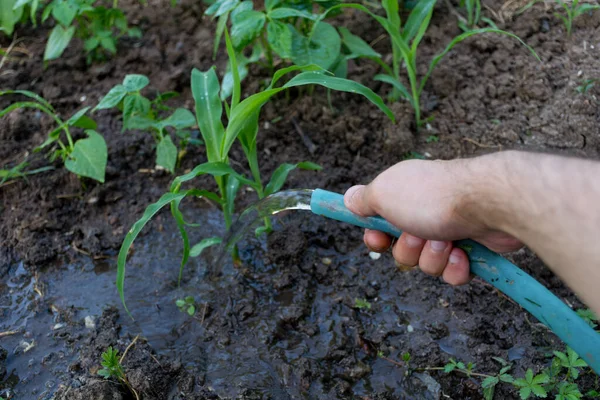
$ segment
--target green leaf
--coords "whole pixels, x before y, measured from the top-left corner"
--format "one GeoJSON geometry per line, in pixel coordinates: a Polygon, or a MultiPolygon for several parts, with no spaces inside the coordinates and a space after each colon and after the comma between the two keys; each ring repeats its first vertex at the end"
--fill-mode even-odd
{"type": "Polygon", "coordinates": [[[329,69],[333,64],[340,53],[341,45],[341,40],[339,35],[335,28],[329,24],[324,22],[316,22],[312,32],[312,36],[307,37],[298,32],[293,26],[288,26],[292,34],[292,46],[291,59],[297,65],[315,64],[325,69],[329,69]]]}
{"type": "Polygon", "coordinates": [[[23,10],[23,6],[15,7],[14,0],[0,0],[0,31],[3,31],[7,36],[12,36],[14,29],[16,24],[21,18],[23,10]]]}
{"type": "Polygon", "coordinates": [[[136,92],[141,90],[149,84],[149,80],[146,76],[138,74],[129,74],[124,78],[123,82],[123,86],[127,92],[136,92]]]}
{"type": "Polygon", "coordinates": [[[483,390],[483,394],[484,400],[493,400],[494,396],[495,388],[495,386],[491,386],[487,388],[484,388],[483,390]]]}
{"type": "Polygon", "coordinates": [[[238,13],[235,18],[232,18],[231,39],[234,47],[239,50],[243,49],[260,35],[264,26],[266,18],[264,14],[261,12],[251,10],[238,13]]]}
{"type": "Polygon", "coordinates": [[[293,39],[292,28],[289,24],[285,24],[278,21],[271,21],[267,26],[267,40],[274,52],[284,59],[290,59],[293,53],[292,44],[293,39]]]}
{"type": "Polygon", "coordinates": [[[271,10],[276,6],[280,4],[283,0],[265,0],[265,7],[267,10],[271,10]]]}
{"type": "Polygon", "coordinates": [[[403,84],[393,77],[389,75],[383,74],[378,74],[373,77],[374,80],[384,82],[390,84],[399,92],[401,97],[408,101],[413,106],[413,100],[411,95],[407,88],[403,84]]]}
{"type": "Polygon", "coordinates": [[[86,130],[88,138],[79,140],[75,143],[73,151],[65,161],[65,167],[70,171],[78,175],[91,178],[103,183],[105,178],[105,172],[107,161],[107,147],[103,137],[93,130],[86,130]]]}
{"type": "Polygon", "coordinates": [[[406,42],[410,42],[417,34],[425,21],[428,24],[430,18],[437,0],[419,0],[411,12],[402,30],[402,37],[406,42]]]}
{"type": "MultiPolygon", "coordinates": [[[[233,81],[232,90],[231,109],[234,109],[238,104],[240,100],[241,94],[241,82],[239,74],[239,68],[235,51],[233,48],[231,40],[229,35],[227,31],[225,31],[226,47],[230,65],[231,67],[232,79],[233,81]]],[[[222,152],[222,156],[225,157],[227,153],[223,154],[222,152]]]]}
{"type": "Polygon", "coordinates": [[[530,368],[526,371],[525,378],[526,382],[529,384],[533,383],[533,379],[534,375],[532,369],[530,368]]]}
{"type": "Polygon", "coordinates": [[[520,387],[524,387],[529,386],[529,382],[522,378],[518,378],[520,379],[515,379],[513,383],[514,383],[515,386],[520,387]]]}
{"type": "Polygon", "coordinates": [[[334,90],[361,94],[378,107],[382,111],[393,121],[395,120],[394,116],[391,110],[386,106],[381,98],[371,90],[357,82],[351,80],[329,76],[318,72],[303,72],[292,79],[284,85],[284,88],[309,84],[317,84],[334,90]]]}
{"type": "Polygon", "coordinates": [[[70,26],[78,12],[78,9],[75,2],[68,1],[62,0],[55,0],[54,5],[51,11],[54,18],[56,20],[65,28],[70,26]]]}
{"type": "Polygon", "coordinates": [[[309,65],[302,66],[294,65],[277,70],[274,74],[268,89],[272,89],[278,81],[282,77],[287,74],[292,72],[301,71],[305,72],[308,71],[322,71],[324,72],[323,68],[313,64],[309,65]]]}
{"type": "Polygon", "coordinates": [[[156,164],[163,167],[168,171],[173,173],[175,169],[177,158],[177,148],[172,141],[171,137],[167,133],[162,139],[157,146],[156,164]]]}
{"type": "Polygon", "coordinates": [[[222,111],[222,104],[219,95],[219,82],[213,67],[206,72],[203,73],[193,68],[191,80],[192,92],[195,103],[196,117],[198,125],[206,146],[207,157],[210,162],[222,161],[226,158],[228,151],[223,152],[223,142],[225,134],[225,130],[221,121],[222,111]]]}
{"type": "Polygon", "coordinates": [[[341,35],[342,39],[342,43],[346,46],[351,53],[348,57],[350,58],[365,57],[373,57],[380,58],[382,55],[373,50],[371,46],[360,37],[352,34],[347,28],[343,27],[339,27],[338,30],[341,35]]]}
{"type": "Polygon", "coordinates": [[[318,16],[316,16],[311,13],[297,9],[282,7],[270,11],[268,14],[269,18],[275,20],[279,19],[283,19],[293,17],[298,17],[307,19],[312,20],[316,20],[318,16]]]}
{"type": "Polygon", "coordinates": [[[211,238],[206,238],[202,240],[191,248],[190,252],[190,256],[192,257],[196,257],[200,256],[203,251],[204,250],[209,247],[215,245],[219,244],[222,242],[222,238],[218,237],[209,237],[211,238]]]}
{"type": "Polygon", "coordinates": [[[534,377],[532,381],[533,384],[543,384],[548,383],[550,379],[548,376],[548,375],[542,373],[534,377]]]}
{"type": "MultiPolygon", "coordinates": [[[[182,183],[186,182],[195,178],[200,175],[209,174],[213,176],[223,176],[231,174],[237,176],[242,179],[246,179],[238,175],[230,165],[224,162],[208,162],[196,166],[193,170],[186,174],[176,177],[171,185],[170,190],[173,192],[177,192],[182,183]]],[[[220,198],[215,199],[211,197],[205,196],[220,203],[220,198]]]]}
{"type": "Polygon", "coordinates": [[[481,384],[482,388],[487,388],[492,387],[498,384],[499,382],[499,378],[495,376],[488,376],[483,380],[481,384]]]}
{"type": "MultiPolygon", "coordinates": [[[[183,274],[183,270],[189,258],[190,249],[189,238],[187,234],[186,228],[186,224],[182,213],[179,208],[182,198],[174,200],[170,204],[170,208],[172,215],[175,220],[177,226],[183,241],[183,251],[182,258],[180,264],[178,279],[178,285],[180,285],[183,274]]],[[[186,301],[187,303],[187,296],[186,301]]]]}
{"type": "Polygon", "coordinates": [[[182,299],[177,299],[175,303],[176,303],[176,306],[181,308],[182,307],[186,305],[186,302],[182,299]]]}
{"type": "Polygon", "coordinates": [[[525,400],[529,398],[531,394],[531,389],[528,387],[523,387],[519,390],[519,394],[522,400],[525,400]]]}
{"type": "Polygon", "coordinates": [[[142,216],[132,227],[128,232],[122,244],[118,255],[117,266],[117,273],[116,284],[119,295],[123,305],[128,314],[131,315],[126,305],[124,294],[124,283],[126,268],[127,255],[131,246],[141,231],[154,215],[166,205],[178,199],[181,200],[189,193],[184,191],[179,193],[164,193],[158,201],[149,205],[145,210],[142,216]]]}
{"type": "Polygon", "coordinates": [[[215,31],[215,37],[213,47],[213,61],[214,59],[215,61],[218,50],[222,36],[227,26],[228,16],[229,18],[229,13],[226,13],[218,18],[217,27],[215,31]]]}
{"type": "Polygon", "coordinates": [[[72,38],[75,31],[75,27],[73,26],[66,28],[60,25],[56,25],[52,30],[45,48],[44,57],[44,61],[54,60],[60,57],[68,45],[72,38]]]}
{"type": "Polygon", "coordinates": [[[444,371],[445,373],[449,373],[453,371],[456,367],[456,364],[450,363],[449,363],[444,366],[444,371]]]}
{"type": "Polygon", "coordinates": [[[499,379],[503,382],[510,383],[514,382],[514,378],[511,375],[507,374],[501,374],[500,376],[499,374],[499,379]]]}
{"type": "Polygon", "coordinates": [[[39,102],[40,103],[50,111],[54,111],[53,106],[42,97],[33,92],[24,90],[2,90],[4,91],[0,91],[0,96],[14,94],[19,94],[33,99],[39,102]]]}
{"type": "Polygon", "coordinates": [[[536,397],[540,397],[544,398],[547,397],[547,393],[545,389],[541,386],[537,385],[533,385],[532,384],[531,389],[534,395],[538,396],[536,397]]]}
{"type": "Polygon", "coordinates": [[[192,305],[188,307],[187,311],[188,315],[192,316],[194,315],[196,310],[195,308],[196,307],[192,305]]]}
{"type": "Polygon", "coordinates": [[[94,110],[106,109],[114,107],[118,105],[123,99],[127,94],[127,90],[124,86],[119,84],[115,86],[101,99],[99,103],[94,109],[94,110]]]}
{"type": "Polygon", "coordinates": [[[189,110],[182,108],[177,108],[172,115],[165,119],[159,122],[158,125],[161,128],[168,126],[172,127],[179,130],[180,129],[188,128],[196,125],[196,120],[193,114],[189,110]]]}
{"type": "Polygon", "coordinates": [[[109,37],[110,38],[101,38],[100,41],[101,46],[106,50],[112,54],[116,54],[117,51],[116,44],[115,40],[113,38],[109,37]]]}

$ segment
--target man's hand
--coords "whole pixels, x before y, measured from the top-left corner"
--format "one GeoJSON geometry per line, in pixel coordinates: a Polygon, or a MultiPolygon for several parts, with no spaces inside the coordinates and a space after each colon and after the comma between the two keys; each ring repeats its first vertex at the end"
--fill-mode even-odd
{"type": "MultiPolygon", "coordinates": [[[[441,276],[448,284],[461,285],[471,281],[468,258],[463,250],[453,246],[452,241],[470,238],[497,252],[513,251],[523,246],[521,242],[489,225],[481,203],[487,202],[488,207],[493,201],[480,186],[486,183],[479,180],[480,173],[472,173],[478,168],[479,159],[469,160],[435,161],[412,160],[399,163],[380,174],[369,186],[353,186],[345,193],[345,204],[353,212],[362,216],[380,215],[404,232],[394,245],[392,252],[397,263],[407,267],[418,265],[423,272],[435,276],[441,276]]],[[[374,252],[383,252],[392,245],[392,239],[382,232],[366,230],[364,237],[365,244],[374,252]]]]}

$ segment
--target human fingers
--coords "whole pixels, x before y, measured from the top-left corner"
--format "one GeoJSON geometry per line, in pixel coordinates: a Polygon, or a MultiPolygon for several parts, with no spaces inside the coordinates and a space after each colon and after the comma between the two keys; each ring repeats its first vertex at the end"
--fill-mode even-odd
{"type": "Polygon", "coordinates": [[[426,240],[420,238],[404,232],[394,245],[392,253],[397,263],[405,267],[412,267],[418,264],[421,253],[426,242],[426,240]]]}
{"type": "Polygon", "coordinates": [[[447,264],[444,269],[442,275],[444,281],[451,285],[456,286],[466,284],[472,279],[470,272],[469,261],[465,252],[459,248],[453,248],[450,253],[447,264]]]}
{"type": "Polygon", "coordinates": [[[380,253],[388,249],[392,245],[392,240],[389,235],[379,231],[374,230],[366,229],[364,235],[364,242],[368,248],[372,251],[380,253]]]}
{"type": "Polygon", "coordinates": [[[362,185],[355,185],[347,190],[344,196],[344,203],[347,208],[354,213],[361,216],[372,216],[377,214],[368,198],[366,186],[362,185]]]}
{"type": "Polygon", "coordinates": [[[419,266],[421,270],[427,274],[434,276],[441,276],[447,264],[452,248],[452,243],[448,241],[437,241],[429,240],[424,246],[419,258],[419,266]]]}

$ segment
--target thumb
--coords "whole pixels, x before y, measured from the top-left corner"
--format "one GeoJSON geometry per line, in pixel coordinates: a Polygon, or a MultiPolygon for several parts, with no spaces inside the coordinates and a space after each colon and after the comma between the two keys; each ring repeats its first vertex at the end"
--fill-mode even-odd
{"type": "Polygon", "coordinates": [[[345,205],[349,210],[358,215],[365,217],[370,216],[377,215],[377,213],[369,201],[367,186],[361,185],[357,185],[352,187],[347,190],[344,196],[344,201],[345,205]]]}

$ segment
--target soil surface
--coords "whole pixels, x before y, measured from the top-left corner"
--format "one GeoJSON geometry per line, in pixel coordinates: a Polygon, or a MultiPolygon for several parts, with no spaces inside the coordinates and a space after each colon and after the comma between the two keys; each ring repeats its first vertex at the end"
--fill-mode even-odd
{"type": "MultiPolygon", "coordinates": [[[[138,132],[121,133],[119,114],[110,110],[94,113],[109,150],[106,184],[79,179],[62,167],[0,186],[0,332],[11,332],[0,339],[0,395],[10,399],[134,399],[134,394],[125,385],[98,377],[100,355],[109,345],[119,350],[130,387],[143,399],[327,399],[482,398],[479,380],[425,370],[406,375],[406,367],[392,363],[409,351],[413,368],[441,367],[452,357],[477,364],[477,371],[495,373],[499,368],[494,355],[512,361],[514,375],[548,366],[550,352],[565,346],[525,311],[480,280],[456,289],[416,271],[399,274],[389,253],[374,261],[363,246],[361,230],[296,212],[285,216],[266,240],[248,239],[240,245],[243,267],[226,266],[220,280],[205,279],[206,260],[194,259],[186,269],[182,286],[176,284],[181,243],[167,211],[150,223],[136,244],[128,266],[126,297],[135,321],[127,316],[114,289],[116,254],[125,234],[147,206],[163,194],[174,176],[154,168],[155,146],[151,136],[138,132]],[[197,311],[192,319],[177,310],[175,299],[194,295],[197,311]],[[355,308],[355,299],[367,299],[372,308],[355,308]]],[[[403,102],[392,105],[398,121],[395,125],[362,97],[333,92],[331,109],[321,88],[312,97],[295,91],[275,99],[263,109],[259,142],[260,163],[266,177],[282,162],[315,161],[324,167],[322,172],[292,172],[286,188],[322,188],[342,192],[353,184],[367,182],[388,166],[408,157],[449,159],[514,148],[598,158],[600,154],[600,84],[583,94],[576,90],[587,79],[600,78],[600,13],[578,17],[571,39],[551,10],[538,6],[521,15],[512,15],[511,3],[488,2],[484,14],[531,45],[539,55],[541,63],[513,39],[489,34],[468,39],[456,47],[438,66],[425,88],[422,104],[431,122],[417,134],[411,109],[403,102]]],[[[87,66],[80,42],[69,48],[63,57],[44,68],[42,57],[47,26],[34,30],[28,26],[17,32],[31,56],[7,62],[0,71],[0,89],[29,89],[44,96],[64,118],[85,106],[92,106],[129,72],[149,75],[152,90],[181,92],[170,104],[194,109],[188,81],[192,67],[205,70],[215,63],[219,71],[224,71],[223,51],[212,61],[213,22],[204,16],[202,2],[185,1],[171,9],[159,4],[125,6],[130,22],[143,30],[142,39],[120,41],[117,58],[87,66]]],[[[53,123],[43,115],[32,111],[15,111],[0,120],[0,166],[14,165],[28,156],[32,167],[45,166],[46,160],[30,151],[42,142],[53,123]]],[[[426,71],[427,62],[460,32],[454,15],[440,2],[419,53],[420,74],[426,71]]],[[[510,256],[512,260],[576,309],[583,305],[530,251],[522,250],[510,256]]],[[[186,217],[203,225],[193,233],[195,240],[224,233],[218,212],[204,201],[187,202],[186,217]]],[[[389,54],[389,43],[379,39],[383,31],[365,16],[349,11],[336,20],[375,45],[377,52],[389,54]]],[[[379,67],[362,60],[349,66],[349,75],[385,96],[388,88],[370,79],[379,67]]],[[[244,96],[262,88],[269,71],[254,65],[244,83],[244,96]]],[[[205,160],[203,147],[189,147],[178,174],[205,160]]],[[[236,169],[247,172],[242,150],[235,146],[231,158],[236,169]]],[[[519,398],[514,389],[499,386],[496,398],[519,398]]],[[[238,210],[256,200],[254,193],[241,192],[238,210]]],[[[594,389],[594,378],[588,374],[580,379],[580,389],[594,389]]],[[[212,188],[210,180],[198,179],[198,186],[212,188]]],[[[2,108],[16,99],[1,97],[2,108]]]]}

